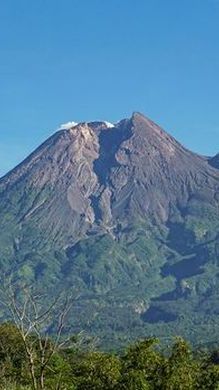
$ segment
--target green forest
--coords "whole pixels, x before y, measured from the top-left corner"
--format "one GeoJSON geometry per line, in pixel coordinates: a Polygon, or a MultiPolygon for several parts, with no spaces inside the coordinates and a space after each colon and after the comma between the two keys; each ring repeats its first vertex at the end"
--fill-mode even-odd
{"type": "Polygon", "coordinates": [[[31,286],[13,284],[11,277],[2,281],[0,292],[0,307],[4,308],[5,320],[0,321],[0,390],[146,390],[194,390],[198,389],[209,390],[219,389],[219,349],[215,343],[197,345],[191,344],[182,337],[167,338],[160,340],[154,336],[138,338],[125,344],[111,344],[111,348],[104,348],[101,339],[82,330],[76,333],[72,331],[68,321],[75,298],[70,293],[58,296],[48,304],[47,297],[31,286]]]}
{"type": "Polygon", "coordinates": [[[27,338],[23,341],[22,330],[12,323],[8,322],[0,325],[0,390],[11,390],[51,390],[136,390],[162,389],[171,390],[184,390],[197,389],[210,390],[219,389],[219,353],[217,349],[212,350],[200,349],[193,350],[187,342],[181,338],[175,338],[169,347],[162,348],[157,339],[152,338],[140,340],[130,345],[123,351],[107,353],[96,349],[91,341],[83,340],[84,336],[70,337],[68,341],[68,345],[64,342],[57,347],[55,340],[39,335],[29,334],[27,338]]]}

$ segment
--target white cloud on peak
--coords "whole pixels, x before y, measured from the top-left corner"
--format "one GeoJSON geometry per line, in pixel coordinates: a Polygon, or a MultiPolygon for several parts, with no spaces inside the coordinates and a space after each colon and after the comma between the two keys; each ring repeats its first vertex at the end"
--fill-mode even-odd
{"type": "Polygon", "coordinates": [[[104,121],[104,125],[105,124],[107,128],[111,128],[115,127],[114,124],[110,123],[111,122],[104,121]]]}
{"type": "Polygon", "coordinates": [[[72,121],[70,121],[64,124],[61,124],[58,130],[68,130],[72,128],[77,126],[78,124],[79,123],[72,121]]]}

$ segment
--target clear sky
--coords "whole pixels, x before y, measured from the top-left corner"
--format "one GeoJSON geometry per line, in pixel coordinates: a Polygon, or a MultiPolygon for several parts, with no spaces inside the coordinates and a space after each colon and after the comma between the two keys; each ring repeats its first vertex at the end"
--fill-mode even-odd
{"type": "Polygon", "coordinates": [[[140,111],[160,124],[186,146],[195,151],[205,154],[214,154],[219,151],[219,0],[2,0],[0,6],[0,176],[20,161],[61,124],[70,121],[108,120],[115,121],[131,115],[133,111],[140,111]]]}

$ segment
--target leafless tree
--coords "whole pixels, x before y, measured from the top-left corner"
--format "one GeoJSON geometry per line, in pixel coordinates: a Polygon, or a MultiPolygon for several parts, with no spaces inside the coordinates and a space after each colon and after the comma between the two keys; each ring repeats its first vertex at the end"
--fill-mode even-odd
{"type": "Polygon", "coordinates": [[[64,297],[60,295],[55,299],[46,307],[45,302],[48,302],[43,295],[35,293],[33,288],[29,286],[19,286],[19,288],[11,282],[11,277],[0,287],[1,302],[8,312],[9,319],[13,321],[18,330],[23,343],[28,363],[32,384],[34,390],[45,390],[45,372],[51,369],[50,365],[52,357],[57,351],[65,346],[69,343],[70,338],[63,339],[62,334],[68,315],[73,303],[73,297],[64,297]],[[49,330],[53,325],[53,335],[52,340],[49,336],[49,330]]]}

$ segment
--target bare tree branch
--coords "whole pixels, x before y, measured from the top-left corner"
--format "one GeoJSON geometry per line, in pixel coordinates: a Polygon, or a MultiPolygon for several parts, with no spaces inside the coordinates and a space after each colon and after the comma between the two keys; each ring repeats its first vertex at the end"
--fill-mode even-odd
{"type": "Polygon", "coordinates": [[[45,334],[45,327],[49,328],[54,325],[55,313],[58,309],[58,303],[61,302],[62,295],[57,296],[49,306],[45,310],[45,295],[34,293],[32,286],[17,286],[12,283],[12,277],[9,277],[0,288],[1,297],[0,302],[8,311],[9,316],[16,326],[23,342],[29,366],[29,370],[32,381],[33,390],[45,390],[45,370],[53,370],[50,366],[51,359],[58,350],[66,345],[70,341],[70,337],[65,340],[61,340],[66,321],[73,304],[73,297],[66,297],[56,320],[57,324],[55,333],[51,341],[47,330],[45,334]],[[19,293],[16,294],[17,287],[19,287],[19,293]]]}

